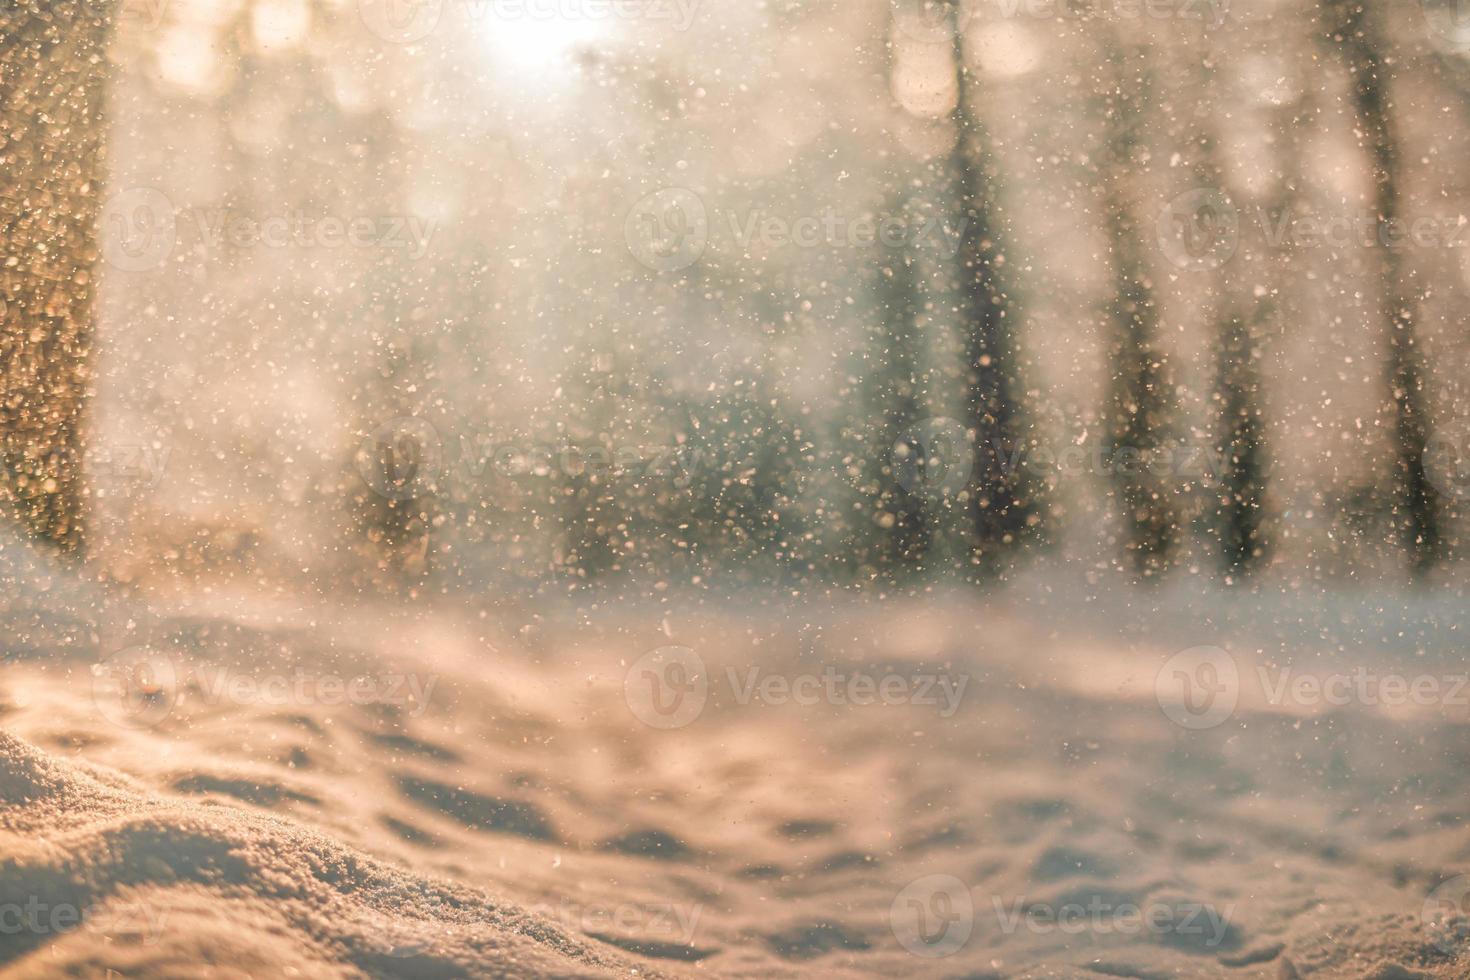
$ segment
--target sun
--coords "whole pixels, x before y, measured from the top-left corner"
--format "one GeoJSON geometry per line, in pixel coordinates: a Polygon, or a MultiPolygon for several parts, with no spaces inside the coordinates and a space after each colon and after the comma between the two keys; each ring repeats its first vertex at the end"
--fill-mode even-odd
{"type": "Polygon", "coordinates": [[[524,3],[490,2],[477,7],[476,28],[483,38],[497,68],[519,79],[533,78],[541,83],[553,77],[569,77],[570,58],[578,49],[596,46],[608,40],[616,26],[609,17],[595,15],[611,8],[598,5],[571,3],[566,0],[528,0],[524,3]]]}

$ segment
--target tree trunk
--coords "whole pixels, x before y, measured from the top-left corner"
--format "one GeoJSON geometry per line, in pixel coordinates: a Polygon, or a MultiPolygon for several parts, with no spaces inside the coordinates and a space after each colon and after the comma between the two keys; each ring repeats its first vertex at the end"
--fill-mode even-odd
{"type": "MultiPolygon", "coordinates": [[[[878,271],[880,307],[877,313],[882,323],[881,339],[869,364],[865,403],[868,417],[876,421],[876,437],[869,444],[863,483],[869,522],[876,522],[882,538],[875,549],[864,555],[870,565],[892,580],[922,562],[930,543],[927,505],[923,495],[900,481],[894,456],[909,430],[924,418],[919,396],[921,340],[916,327],[921,305],[913,258],[904,251],[888,266],[878,271]]],[[[871,525],[862,536],[864,542],[871,537],[871,525]]]]}
{"type": "MultiPolygon", "coordinates": [[[[1405,279],[1413,274],[1403,261],[1401,249],[1382,248],[1380,301],[1386,318],[1387,348],[1386,380],[1395,415],[1392,433],[1397,458],[1394,519],[1416,577],[1428,572],[1441,557],[1441,534],[1437,496],[1424,469],[1427,426],[1423,405],[1423,376],[1415,334],[1417,292],[1405,279]]],[[[1374,207],[1380,227],[1390,227],[1400,219],[1400,152],[1392,123],[1382,55],[1384,44],[1359,0],[1333,0],[1322,5],[1328,44],[1337,51],[1351,74],[1351,94],[1358,130],[1366,142],[1375,190],[1374,207]]]]}
{"type": "Polygon", "coordinates": [[[955,113],[956,133],[951,163],[963,226],[960,230],[960,322],[965,338],[966,397],[964,422],[976,441],[975,465],[968,496],[974,534],[970,551],[971,570],[989,578],[1003,572],[1002,556],[1013,551],[1036,523],[1037,506],[1021,470],[1007,465],[1021,447],[1020,413],[1015,391],[1018,383],[1012,338],[1015,309],[1000,270],[1005,261],[985,145],[985,133],[977,110],[978,84],[965,66],[963,19],[956,4],[954,8],[954,56],[959,83],[955,113]]]}
{"type": "Polygon", "coordinates": [[[0,497],[35,535],[73,550],[82,540],[82,414],[90,385],[88,359],[92,328],[99,195],[103,173],[103,84],[108,23],[99,11],[75,0],[21,0],[0,5],[0,226],[5,248],[0,274],[0,497]]]}
{"type": "Polygon", "coordinates": [[[1134,151],[1147,92],[1128,92],[1129,80],[1141,76],[1145,68],[1130,69],[1129,61],[1142,61],[1146,52],[1110,40],[1106,49],[1116,68],[1117,92],[1108,109],[1107,172],[1104,176],[1105,225],[1112,254],[1114,297],[1109,311],[1113,326],[1111,346],[1112,378],[1108,409],[1109,458],[1124,529],[1124,550],[1134,571],[1143,578],[1156,578],[1165,570],[1177,542],[1179,518],[1170,498],[1174,489],[1158,477],[1150,462],[1166,445],[1166,428],[1172,407],[1165,361],[1158,347],[1158,310],[1148,265],[1141,251],[1144,233],[1138,222],[1138,204],[1129,190],[1130,176],[1142,165],[1134,151]]]}

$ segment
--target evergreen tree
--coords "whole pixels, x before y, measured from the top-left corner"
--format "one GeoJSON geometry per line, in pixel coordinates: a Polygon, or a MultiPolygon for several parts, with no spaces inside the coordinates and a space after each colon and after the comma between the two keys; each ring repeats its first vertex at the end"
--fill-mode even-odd
{"type": "Polygon", "coordinates": [[[965,339],[966,388],[963,420],[975,440],[975,467],[967,498],[972,534],[970,564],[973,577],[990,578],[1004,573],[1005,556],[1013,553],[1039,520],[1039,504],[1022,469],[1007,466],[1022,438],[1021,412],[1016,393],[1020,385],[1013,341],[1017,310],[1002,271],[1006,260],[994,186],[994,169],[987,164],[986,134],[980,116],[980,85],[966,63],[964,21],[958,3],[952,6],[955,69],[959,80],[954,118],[957,131],[951,154],[951,167],[961,223],[959,305],[960,321],[965,339]]]}
{"type": "Polygon", "coordinates": [[[893,580],[922,563],[930,542],[929,504],[922,494],[899,479],[897,453],[923,448],[902,444],[911,428],[925,416],[920,400],[921,343],[917,323],[921,308],[915,258],[905,249],[879,270],[876,288],[878,330],[875,342],[865,346],[860,387],[861,428],[848,443],[857,445],[860,458],[852,461],[858,480],[859,499],[849,558],[857,567],[893,580]]]}
{"type": "Polygon", "coordinates": [[[1117,86],[1106,112],[1107,138],[1104,183],[1104,214],[1111,253],[1114,290],[1108,312],[1112,327],[1109,347],[1111,372],[1107,412],[1110,468],[1124,526],[1124,547],[1134,572],[1148,579],[1163,572],[1177,543],[1178,513],[1172,500],[1173,488],[1160,478],[1152,460],[1168,449],[1167,426],[1172,410],[1166,361],[1158,346],[1158,310],[1150,272],[1142,251],[1144,232],[1138,219],[1137,204],[1128,190],[1132,172],[1141,166],[1137,137],[1148,92],[1140,50],[1112,44],[1107,51],[1116,70],[1117,86]],[[1138,90],[1133,90],[1132,79],[1140,79],[1138,90]]]}

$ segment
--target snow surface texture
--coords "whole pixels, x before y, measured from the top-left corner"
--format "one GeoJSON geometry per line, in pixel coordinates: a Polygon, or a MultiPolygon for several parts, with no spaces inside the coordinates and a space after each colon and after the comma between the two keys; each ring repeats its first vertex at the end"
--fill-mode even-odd
{"type": "MultiPolygon", "coordinates": [[[[1425,920],[1426,897],[1470,868],[1464,777],[1470,757],[1465,711],[1303,710],[1267,704],[1249,683],[1233,716],[1213,728],[1191,732],[1166,718],[1155,696],[1155,674],[1178,646],[1215,641],[1199,616],[1143,635],[1136,622],[1169,623],[1164,613],[1066,618],[1031,599],[987,606],[956,598],[852,608],[626,608],[583,617],[369,610],[314,618],[271,609],[155,610],[77,614],[83,589],[58,582],[6,609],[8,655],[0,694],[0,976],[309,977],[769,976],[1443,978],[1470,976],[1470,947],[1425,920]],[[959,704],[795,704],[741,691],[752,677],[821,675],[829,666],[844,674],[967,677],[959,704]],[[644,725],[630,706],[623,679],[647,651],[675,643],[699,653],[710,691],[698,717],[674,729],[644,725]],[[423,702],[349,703],[294,694],[284,700],[214,686],[220,668],[251,678],[305,671],[349,677],[412,674],[432,683],[423,702]],[[122,641],[101,634],[127,627],[179,667],[134,715],[120,714],[94,668],[122,641]],[[916,954],[904,923],[914,895],[937,917],[916,954]],[[933,875],[960,880],[972,908],[933,902],[933,875]],[[1101,910],[1060,929],[1043,912],[1071,907],[1101,910]],[[1174,927],[1129,928],[1133,910],[1170,917],[1174,927]]],[[[1337,661],[1376,651],[1373,629],[1335,612],[1337,661]]],[[[1244,673],[1282,657],[1255,642],[1236,651],[1244,673]]],[[[1448,646],[1417,643],[1419,663],[1455,663],[1448,646]]]]}

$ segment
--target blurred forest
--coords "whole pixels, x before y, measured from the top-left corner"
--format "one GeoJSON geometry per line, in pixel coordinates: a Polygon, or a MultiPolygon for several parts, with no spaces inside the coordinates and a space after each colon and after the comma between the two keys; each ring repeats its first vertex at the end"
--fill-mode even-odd
{"type": "Polygon", "coordinates": [[[12,255],[2,274],[8,490],[40,529],[69,544],[82,513],[88,554],[117,579],[159,584],[231,579],[277,588],[405,588],[428,594],[623,581],[661,587],[922,587],[940,581],[1000,582],[1059,559],[1129,583],[1191,576],[1295,585],[1453,580],[1466,538],[1468,175],[1459,164],[1470,119],[1470,23],[1452,2],[1257,0],[898,0],[509,4],[487,0],[124,0],[68,6],[23,1],[5,7],[2,218],[12,255]],[[62,126],[68,145],[11,169],[49,131],[14,93],[37,89],[25,73],[67,67],[81,88],[106,81],[101,110],[62,126]],[[38,260],[61,232],[22,228],[43,182],[64,171],[74,178],[47,205],[75,219],[62,273],[38,260]],[[38,70],[19,31],[40,20],[61,37],[89,36],[38,70]],[[88,324],[42,280],[87,307],[93,270],[101,283],[88,324]],[[61,328],[93,339],[47,346],[61,328]],[[95,242],[74,238],[100,209],[95,242]]]}

